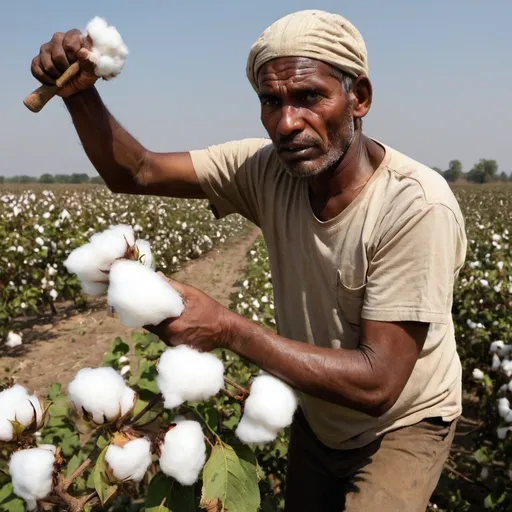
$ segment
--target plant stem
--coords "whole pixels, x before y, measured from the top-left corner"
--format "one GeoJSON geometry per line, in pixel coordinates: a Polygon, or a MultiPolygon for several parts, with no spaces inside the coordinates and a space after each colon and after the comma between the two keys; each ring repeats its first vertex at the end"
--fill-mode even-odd
{"type": "Polygon", "coordinates": [[[133,425],[133,428],[136,429],[142,429],[147,426],[151,424],[164,414],[164,412],[166,411],[162,410],[153,418],[145,423],[141,424],[133,425]]]}
{"type": "Polygon", "coordinates": [[[133,424],[140,419],[151,409],[160,402],[163,398],[161,393],[159,393],[130,421],[130,424],[133,424]]]}
{"type": "Polygon", "coordinates": [[[84,472],[93,462],[93,458],[95,454],[96,448],[95,447],[88,458],[70,475],[65,479],[64,479],[62,483],[62,487],[63,491],[67,491],[67,490],[74,480],[81,476],[84,472]]]}
{"type": "Polygon", "coordinates": [[[227,377],[224,377],[224,381],[242,393],[246,395],[249,395],[250,393],[247,389],[243,387],[231,379],[227,377]]]}
{"type": "Polygon", "coordinates": [[[220,390],[222,393],[236,401],[241,401],[245,398],[244,397],[243,395],[236,395],[228,390],[224,388],[220,388],[222,389],[220,390]]]}

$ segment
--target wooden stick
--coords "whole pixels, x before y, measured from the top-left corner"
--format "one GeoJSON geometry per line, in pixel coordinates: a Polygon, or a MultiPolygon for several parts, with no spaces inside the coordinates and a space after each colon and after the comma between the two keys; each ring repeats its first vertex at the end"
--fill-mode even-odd
{"type": "Polygon", "coordinates": [[[32,112],[37,113],[41,111],[44,107],[56,94],[59,88],[63,87],[68,81],[78,74],[80,70],[79,63],[75,61],[56,81],[56,85],[42,85],[25,98],[23,102],[26,107],[32,112]]]}

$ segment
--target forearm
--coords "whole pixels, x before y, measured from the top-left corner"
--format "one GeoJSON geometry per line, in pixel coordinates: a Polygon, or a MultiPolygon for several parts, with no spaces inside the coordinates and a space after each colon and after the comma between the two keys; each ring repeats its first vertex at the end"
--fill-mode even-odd
{"type": "Polygon", "coordinates": [[[230,328],[226,347],[304,393],[375,416],[382,414],[389,407],[388,398],[382,377],[375,366],[371,351],[362,343],[357,350],[329,349],[291,340],[278,335],[238,315],[232,314],[229,322],[230,328]]]}
{"type": "Polygon", "coordinates": [[[111,190],[127,193],[135,192],[138,184],[138,176],[143,165],[146,152],[144,147],[125,130],[111,115],[101,99],[95,87],[93,87],[88,90],[74,95],[64,100],[84,149],[89,159],[111,190]]]}

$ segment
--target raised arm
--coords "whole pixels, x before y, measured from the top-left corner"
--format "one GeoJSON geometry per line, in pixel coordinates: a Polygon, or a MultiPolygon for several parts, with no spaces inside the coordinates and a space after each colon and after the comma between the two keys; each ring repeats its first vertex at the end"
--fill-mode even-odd
{"type": "Polygon", "coordinates": [[[54,84],[56,79],[74,62],[78,60],[82,71],[66,86],[57,92],[64,100],[84,149],[90,161],[112,191],[130,194],[146,194],[175,197],[205,198],[195,172],[189,152],[156,153],[147,149],[116,121],[102,101],[94,85],[97,79],[93,66],[88,60],[87,42],[83,43],[80,31],[75,29],[64,33],[56,33],[48,43],[42,45],[38,56],[33,59],[31,68],[33,76],[44,84],[54,84]]]}

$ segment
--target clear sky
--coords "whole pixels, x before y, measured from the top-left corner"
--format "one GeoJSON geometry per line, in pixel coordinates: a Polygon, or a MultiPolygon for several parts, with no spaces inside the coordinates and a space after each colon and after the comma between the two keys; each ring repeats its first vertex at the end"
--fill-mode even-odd
{"type": "Polygon", "coordinates": [[[120,122],[149,149],[160,151],[187,150],[233,139],[266,135],[260,124],[258,101],[245,76],[245,63],[250,46],[263,30],[276,19],[295,10],[318,8],[344,15],[358,27],[366,41],[369,54],[370,77],[374,87],[374,103],[364,125],[367,134],[431,166],[446,168],[450,159],[460,159],[466,171],[480,158],[495,158],[506,173],[512,171],[512,101],[510,93],[512,89],[512,0],[355,0],[349,1],[259,0],[254,2],[227,0],[164,1],[88,0],[83,2],[24,0],[4,0],[0,16],[0,63],[3,74],[0,87],[0,150],[3,156],[0,175],[85,172],[96,174],[81,148],[63,103],[54,99],[39,115],[29,112],[21,101],[38,85],[30,72],[31,60],[54,32],[84,27],[93,16],[99,15],[118,28],[131,53],[123,73],[113,81],[99,83],[98,87],[107,105],[120,122]]]}

